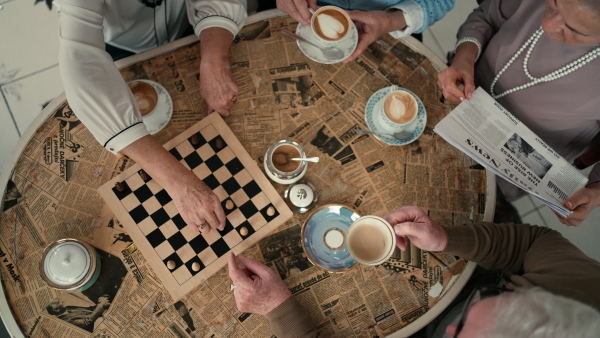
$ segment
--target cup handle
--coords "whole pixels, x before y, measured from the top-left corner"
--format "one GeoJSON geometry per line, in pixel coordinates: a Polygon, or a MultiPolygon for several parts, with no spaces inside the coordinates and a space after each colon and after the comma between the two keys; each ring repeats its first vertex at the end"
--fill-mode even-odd
{"type": "Polygon", "coordinates": [[[310,7],[308,7],[309,12],[313,15],[315,14],[315,10],[310,7]]]}

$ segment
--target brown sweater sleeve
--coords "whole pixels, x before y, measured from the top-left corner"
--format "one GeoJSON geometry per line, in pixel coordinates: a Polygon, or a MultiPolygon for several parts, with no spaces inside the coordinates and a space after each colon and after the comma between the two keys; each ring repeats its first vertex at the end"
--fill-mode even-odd
{"type": "Polygon", "coordinates": [[[459,256],[475,262],[487,268],[495,268],[503,270],[515,287],[530,285],[540,286],[554,293],[579,300],[600,310],[600,263],[588,257],[558,232],[548,228],[536,226],[512,224],[495,224],[483,223],[469,223],[462,226],[444,227],[448,237],[448,244],[443,253],[459,256]]]}
{"type": "Polygon", "coordinates": [[[319,337],[319,333],[314,325],[303,309],[298,301],[292,296],[266,315],[266,316],[270,323],[273,333],[278,337],[319,337]]]}

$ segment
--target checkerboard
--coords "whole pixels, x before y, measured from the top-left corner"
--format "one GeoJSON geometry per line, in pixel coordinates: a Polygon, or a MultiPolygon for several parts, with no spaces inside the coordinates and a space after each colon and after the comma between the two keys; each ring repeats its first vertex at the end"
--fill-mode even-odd
{"type": "Polygon", "coordinates": [[[136,164],[108,182],[98,190],[132,238],[158,277],[177,301],[225,265],[227,261],[227,253],[232,251],[237,255],[293,216],[291,211],[219,115],[212,114],[166,144],[165,148],[185,166],[194,172],[219,197],[227,218],[225,230],[212,232],[203,235],[187,226],[167,192],[152,177],[142,177],[140,166],[136,164]]]}

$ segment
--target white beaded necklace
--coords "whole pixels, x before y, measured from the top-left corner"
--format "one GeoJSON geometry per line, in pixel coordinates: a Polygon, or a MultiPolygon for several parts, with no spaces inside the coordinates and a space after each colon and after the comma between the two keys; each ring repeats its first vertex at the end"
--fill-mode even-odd
{"type": "Polygon", "coordinates": [[[600,55],[600,46],[572,62],[544,76],[537,78],[531,75],[528,69],[528,62],[533,49],[542,35],[544,30],[540,27],[519,49],[503,67],[495,77],[491,85],[490,90],[491,95],[496,99],[543,82],[549,82],[558,79],[571,73],[590,62],[600,55]],[[523,66],[524,72],[531,81],[531,82],[521,85],[505,91],[499,94],[494,94],[494,87],[500,77],[518,57],[527,47],[529,46],[524,59],[523,66]]]}

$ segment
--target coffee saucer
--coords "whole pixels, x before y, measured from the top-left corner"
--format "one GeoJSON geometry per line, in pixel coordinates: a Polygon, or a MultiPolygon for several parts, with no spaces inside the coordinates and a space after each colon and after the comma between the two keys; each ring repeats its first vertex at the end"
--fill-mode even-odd
{"type": "Polygon", "coordinates": [[[357,262],[350,254],[346,244],[346,235],[351,224],[360,217],[356,212],[347,207],[339,205],[326,205],[314,211],[305,222],[302,227],[301,233],[302,239],[302,246],[309,260],[315,265],[332,272],[343,272],[355,266],[357,262]]]}
{"type": "MultiPolygon", "coordinates": [[[[354,51],[358,43],[358,32],[354,24],[352,24],[349,36],[340,43],[334,46],[343,51],[343,57],[338,59],[327,59],[318,48],[298,40],[297,43],[299,48],[305,56],[314,61],[324,64],[333,64],[341,62],[350,56],[354,51]]],[[[296,34],[317,45],[321,45],[310,26],[305,26],[299,23],[296,30],[296,34]]]]}
{"type": "MultiPolygon", "coordinates": [[[[418,107],[418,112],[416,118],[406,126],[406,131],[412,132],[412,137],[405,140],[398,140],[392,137],[381,136],[373,134],[372,136],[385,143],[391,145],[400,146],[409,144],[415,141],[423,132],[426,126],[427,118],[425,108],[420,98],[407,89],[398,87],[398,90],[402,90],[411,94],[416,100],[418,107]]],[[[374,108],[380,100],[384,99],[390,90],[389,87],[385,87],[374,93],[368,100],[365,110],[365,120],[369,129],[372,131],[377,131],[385,133],[392,133],[384,128],[380,122],[374,118],[373,113],[374,108]]]]}
{"type": "Polygon", "coordinates": [[[168,123],[172,117],[173,109],[173,105],[172,100],[167,90],[163,86],[156,82],[144,79],[138,80],[145,82],[153,86],[157,92],[158,96],[157,104],[153,112],[143,117],[143,122],[150,134],[155,134],[162,130],[168,123]]]}

